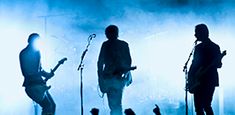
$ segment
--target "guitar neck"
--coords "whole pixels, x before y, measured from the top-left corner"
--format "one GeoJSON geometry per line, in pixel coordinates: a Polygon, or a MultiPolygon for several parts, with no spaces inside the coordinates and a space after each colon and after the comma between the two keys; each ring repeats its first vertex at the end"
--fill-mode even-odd
{"type": "MultiPolygon", "coordinates": [[[[50,71],[54,73],[58,68],[61,64],[59,63],[50,71]]],[[[47,82],[50,78],[47,78],[43,81],[47,82]]]]}
{"type": "Polygon", "coordinates": [[[61,64],[59,62],[52,70],[53,73],[56,71],[61,64]]]}
{"type": "MultiPolygon", "coordinates": [[[[51,71],[53,73],[57,70],[60,65],[64,63],[65,60],[66,62],[67,58],[62,58],[64,59],[61,59],[58,63],[51,71]]],[[[45,82],[49,79],[51,78],[46,78],[44,81],[45,81],[45,82]]]]}
{"type": "Polygon", "coordinates": [[[122,68],[117,70],[112,73],[114,74],[122,74],[131,70],[134,70],[138,67],[134,66],[130,66],[132,67],[122,68]]]}

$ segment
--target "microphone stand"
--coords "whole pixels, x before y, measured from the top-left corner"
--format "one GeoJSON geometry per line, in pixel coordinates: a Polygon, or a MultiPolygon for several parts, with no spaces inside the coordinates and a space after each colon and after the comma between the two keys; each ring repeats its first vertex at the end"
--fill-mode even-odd
{"type": "Polygon", "coordinates": [[[83,78],[82,74],[84,67],[83,61],[86,54],[90,45],[92,38],[96,37],[95,36],[95,34],[93,34],[89,36],[88,39],[88,43],[85,50],[84,50],[82,54],[80,63],[77,70],[78,72],[80,69],[80,80],[81,78],[80,84],[80,89],[81,103],[81,115],[83,115],[84,111],[83,113],[83,81],[82,77],[83,78]]]}
{"type": "Polygon", "coordinates": [[[184,114],[188,115],[188,91],[187,86],[188,88],[187,84],[188,86],[188,71],[187,66],[190,59],[194,51],[194,49],[197,43],[197,41],[194,42],[195,44],[190,54],[189,55],[189,56],[183,68],[183,72],[185,73],[185,107],[186,105],[185,111],[186,113],[184,114]]]}

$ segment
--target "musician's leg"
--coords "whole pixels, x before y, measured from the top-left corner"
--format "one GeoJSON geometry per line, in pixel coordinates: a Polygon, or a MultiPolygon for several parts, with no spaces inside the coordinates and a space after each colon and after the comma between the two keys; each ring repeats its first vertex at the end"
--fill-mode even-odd
{"type": "Polygon", "coordinates": [[[48,91],[46,91],[45,96],[42,102],[39,103],[42,108],[42,115],[54,115],[55,113],[56,104],[55,103],[48,91]]]}
{"type": "Polygon", "coordinates": [[[29,86],[25,88],[25,91],[28,96],[34,101],[37,103],[41,102],[43,100],[45,93],[44,95],[45,91],[46,90],[41,90],[43,89],[41,85],[36,85],[38,86],[34,85],[36,86],[29,86]]]}
{"type": "Polygon", "coordinates": [[[204,115],[203,106],[203,97],[201,89],[199,87],[199,90],[198,88],[196,92],[195,90],[194,96],[194,100],[195,110],[197,115],[204,115]]]}
{"type": "Polygon", "coordinates": [[[51,96],[47,90],[46,92],[44,87],[46,86],[36,85],[34,86],[30,87],[32,86],[26,87],[26,89],[25,90],[27,95],[34,101],[39,104],[42,108],[42,115],[54,115],[55,111],[55,108],[56,106],[51,96]]]}
{"type": "Polygon", "coordinates": [[[204,103],[205,101],[205,105],[204,109],[206,113],[206,115],[214,115],[213,110],[211,106],[212,101],[215,88],[213,87],[206,89],[205,93],[204,91],[205,95],[205,99],[204,103]]]}
{"type": "Polygon", "coordinates": [[[111,110],[110,115],[122,115],[122,103],[121,105],[122,97],[123,89],[115,89],[113,88],[109,90],[107,94],[108,102],[110,110],[111,110]]]}

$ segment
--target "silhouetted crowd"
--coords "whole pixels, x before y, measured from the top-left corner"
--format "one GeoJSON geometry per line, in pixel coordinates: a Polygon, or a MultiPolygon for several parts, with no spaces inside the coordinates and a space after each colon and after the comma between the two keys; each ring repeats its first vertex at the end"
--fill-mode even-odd
{"type": "MultiPolygon", "coordinates": [[[[156,115],[161,115],[160,109],[157,104],[155,104],[155,108],[153,109],[153,113],[156,115]]],[[[136,115],[136,113],[130,108],[124,110],[125,115],[136,115]]],[[[99,109],[97,108],[92,108],[90,112],[91,112],[91,115],[99,115],[99,109]]]]}

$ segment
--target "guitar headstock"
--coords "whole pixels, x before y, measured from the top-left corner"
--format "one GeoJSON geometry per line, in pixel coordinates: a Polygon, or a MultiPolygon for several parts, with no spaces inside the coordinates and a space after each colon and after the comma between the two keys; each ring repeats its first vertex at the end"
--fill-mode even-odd
{"type": "Polygon", "coordinates": [[[227,54],[225,49],[221,54],[223,56],[225,56],[227,54]]]}
{"type": "Polygon", "coordinates": [[[67,58],[66,57],[64,58],[59,61],[58,60],[58,64],[63,64],[66,60],[67,62],[67,58]]]}
{"type": "Polygon", "coordinates": [[[138,69],[137,68],[137,66],[133,66],[129,69],[132,70],[138,69]]]}

